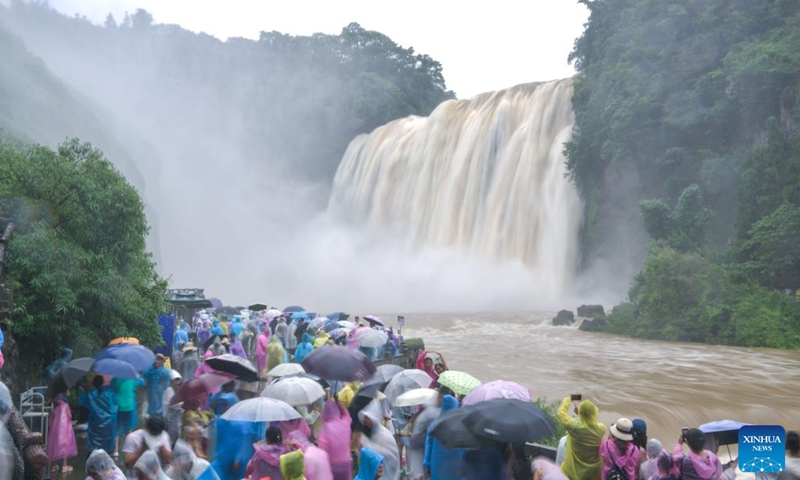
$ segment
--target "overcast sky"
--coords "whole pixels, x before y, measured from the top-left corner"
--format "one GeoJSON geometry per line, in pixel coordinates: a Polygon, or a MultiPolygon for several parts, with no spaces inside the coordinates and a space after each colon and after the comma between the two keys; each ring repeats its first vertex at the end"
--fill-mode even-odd
{"type": "Polygon", "coordinates": [[[338,34],[344,26],[353,21],[368,29],[382,32],[401,45],[429,55],[442,63],[448,87],[464,99],[485,91],[501,89],[521,83],[570,77],[575,71],[567,62],[567,57],[587,18],[589,12],[575,0],[496,0],[470,3],[452,0],[407,0],[401,1],[355,0],[48,0],[51,6],[70,15],[78,13],[100,24],[110,11],[119,22],[127,11],[133,13],[137,7],[151,12],[158,23],[173,23],[196,32],[205,32],[222,39],[233,37],[258,38],[260,31],[276,31],[297,35],[307,35],[318,32],[338,34]]]}

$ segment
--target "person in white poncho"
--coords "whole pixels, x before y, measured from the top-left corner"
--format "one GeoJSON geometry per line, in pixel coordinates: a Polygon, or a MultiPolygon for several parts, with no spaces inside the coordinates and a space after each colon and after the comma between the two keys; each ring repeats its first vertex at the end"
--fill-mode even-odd
{"type": "Polygon", "coordinates": [[[382,409],[377,400],[374,400],[357,414],[363,427],[358,442],[357,451],[360,451],[363,446],[374,450],[384,457],[384,470],[380,480],[399,480],[401,471],[399,452],[397,444],[393,435],[387,428],[382,425],[382,409]]]}

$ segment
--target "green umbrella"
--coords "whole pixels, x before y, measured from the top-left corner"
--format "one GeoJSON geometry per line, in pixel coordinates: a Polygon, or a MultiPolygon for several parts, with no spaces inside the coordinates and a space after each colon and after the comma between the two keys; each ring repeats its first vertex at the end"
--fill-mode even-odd
{"type": "Polygon", "coordinates": [[[438,383],[452,390],[456,393],[462,395],[466,395],[476,388],[482,385],[482,382],[467,373],[459,371],[448,370],[439,375],[438,383]]]}

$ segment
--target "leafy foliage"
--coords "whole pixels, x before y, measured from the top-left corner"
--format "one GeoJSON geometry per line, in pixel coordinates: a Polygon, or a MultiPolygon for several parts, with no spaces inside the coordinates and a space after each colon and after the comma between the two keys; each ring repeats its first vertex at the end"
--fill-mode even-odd
{"type": "Polygon", "coordinates": [[[704,205],[701,189],[696,185],[692,185],[683,190],[673,210],[662,200],[646,200],[638,202],[644,220],[645,228],[650,236],[655,240],[662,241],[675,248],[687,251],[700,249],[706,245],[710,221],[714,213],[704,205]]]}
{"type": "Polygon", "coordinates": [[[540,444],[552,447],[557,447],[560,440],[566,433],[566,431],[557,420],[557,412],[560,404],[557,402],[550,402],[544,397],[538,397],[532,403],[543,410],[553,421],[556,426],[556,430],[553,436],[538,440],[540,444]]]}
{"type": "Polygon", "coordinates": [[[23,363],[34,369],[58,355],[56,346],[90,342],[97,349],[117,336],[136,336],[145,344],[156,346],[160,340],[157,316],[166,307],[163,295],[167,283],[158,277],[144,243],[148,228],[140,196],[99,152],[90,145],[74,139],[63,144],[55,151],[39,145],[19,149],[7,143],[0,144],[0,214],[15,221],[16,231],[8,251],[8,282],[13,287],[15,304],[10,328],[20,348],[23,363]]]}

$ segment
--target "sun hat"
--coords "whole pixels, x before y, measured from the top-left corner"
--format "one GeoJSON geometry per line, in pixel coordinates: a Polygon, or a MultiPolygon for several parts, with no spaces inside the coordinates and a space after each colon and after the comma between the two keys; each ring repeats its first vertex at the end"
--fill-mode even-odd
{"type": "Polygon", "coordinates": [[[623,417],[619,419],[616,423],[611,425],[610,430],[611,435],[616,438],[625,441],[632,441],[633,439],[632,430],[633,432],[633,426],[631,420],[623,417]]]}
{"type": "Polygon", "coordinates": [[[181,351],[195,351],[198,349],[197,348],[193,342],[188,342],[184,344],[183,344],[181,348],[181,351]]]}

